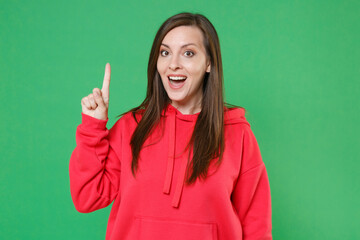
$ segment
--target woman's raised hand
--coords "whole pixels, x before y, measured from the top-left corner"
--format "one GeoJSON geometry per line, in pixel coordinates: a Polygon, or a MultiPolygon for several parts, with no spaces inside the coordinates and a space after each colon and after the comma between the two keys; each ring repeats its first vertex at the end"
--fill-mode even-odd
{"type": "Polygon", "coordinates": [[[81,99],[82,111],[83,113],[90,116],[101,120],[105,120],[108,118],[109,96],[109,89],[111,74],[111,68],[109,63],[107,63],[105,68],[105,72],[104,76],[103,85],[101,90],[98,88],[94,88],[92,93],[85,97],[81,99]]]}

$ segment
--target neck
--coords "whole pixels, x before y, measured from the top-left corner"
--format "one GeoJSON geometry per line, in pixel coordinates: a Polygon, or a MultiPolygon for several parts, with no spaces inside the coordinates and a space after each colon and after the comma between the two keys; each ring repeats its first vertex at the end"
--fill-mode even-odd
{"type": "Polygon", "coordinates": [[[171,105],[174,107],[183,114],[185,115],[189,115],[199,113],[201,110],[201,99],[195,104],[188,104],[184,105],[178,102],[171,101],[171,105]]]}

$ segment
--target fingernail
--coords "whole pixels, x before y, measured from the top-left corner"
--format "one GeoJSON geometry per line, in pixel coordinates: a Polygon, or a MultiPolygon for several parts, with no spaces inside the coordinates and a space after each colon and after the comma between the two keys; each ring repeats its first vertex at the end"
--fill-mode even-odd
{"type": "Polygon", "coordinates": [[[98,96],[98,92],[96,90],[94,93],[95,98],[96,97],[98,96]]]}

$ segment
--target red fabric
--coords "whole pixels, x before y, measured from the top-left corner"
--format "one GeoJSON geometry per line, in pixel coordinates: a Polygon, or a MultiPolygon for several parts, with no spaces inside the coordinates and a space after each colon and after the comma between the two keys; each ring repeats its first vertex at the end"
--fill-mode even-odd
{"type": "Polygon", "coordinates": [[[113,202],[107,228],[106,239],[139,240],[147,239],[168,240],[200,239],[205,240],[253,240],[258,239],[267,240],[272,239],[271,207],[270,188],[267,174],[257,142],[244,115],[244,109],[233,108],[225,112],[225,148],[223,160],[218,170],[211,164],[206,181],[197,179],[195,184],[188,186],[184,184],[187,161],[189,152],[184,151],[193,131],[198,114],[184,115],[169,104],[163,117],[163,124],[158,126],[146,141],[140,154],[139,169],[135,179],[131,172],[131,155],[130,140],[133,132],[137,125],[131,114],[127,114],[117,121],[109,131],[106,127],[107,120],[101,120],[82,114],[82,123],[77,127],[76,136],[77,145],[71,156],[69,167],[71,195],[76,209],[80,212],[87,213],[107,206],[113,202]]]}

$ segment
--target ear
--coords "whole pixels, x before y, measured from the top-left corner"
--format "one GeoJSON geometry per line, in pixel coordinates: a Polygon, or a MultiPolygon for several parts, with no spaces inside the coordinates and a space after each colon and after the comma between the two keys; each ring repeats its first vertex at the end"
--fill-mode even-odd
{"type": "Polygon", "coordinates": [[[211,63],[212,62],[208,61],[208,66],[207,64],[206,72],[210,73],[211,67],[211,63]]]}

